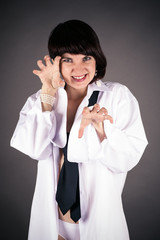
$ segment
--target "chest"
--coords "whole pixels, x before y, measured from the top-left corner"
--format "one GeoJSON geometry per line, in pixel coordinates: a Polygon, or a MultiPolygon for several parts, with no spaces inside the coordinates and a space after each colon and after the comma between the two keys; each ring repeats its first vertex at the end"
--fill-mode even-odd
{"type": "Polygon", "coordinates": [[[73,102],[75,101],[68,101],[67,112],[67,132],[70,132],[70,130],[73,124],[77,110],[81,102],[82,101],[73,102]]]}

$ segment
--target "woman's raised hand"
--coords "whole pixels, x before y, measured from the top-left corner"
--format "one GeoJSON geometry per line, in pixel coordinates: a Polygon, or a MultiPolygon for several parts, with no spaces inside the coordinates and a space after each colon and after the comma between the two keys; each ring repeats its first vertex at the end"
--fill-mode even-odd
{"type": "Polygon", "coordinates": [[[99,137],[100,141],[103,141],[104,137],[105,139],[106,137],[104,130],[103,124],[104,120],[109,120],[111,124],[112,122],[113,124],[113,120],[111,116],[107,114],[109,113],[108,112],[104,107],[100,108],[99,104],[95,104],[92,110],[91,110],[87,107],[84,108],[82,114],[82,118],[79,131],[78,137],[81,138],[83,136],[84,130],[89,124],[92,124],[96,130],[99,137]]]}
{"type": "Polygon", "coordinates": [[[64,86],[65,84],[63,80],[61,79],[60,74],[60,61],[61,57],[59,56],[57,56],[53,61],[48,55],[44,57],[45,64],[43,64],[42,60],[38,60],[37,63],[37,64],[40,69],[41,70],[33,70],[33,73],[39,77],[42,83],[42,91],[43,93],[47,93],[53,95],[54,95],[58,88],[64,86]]]}

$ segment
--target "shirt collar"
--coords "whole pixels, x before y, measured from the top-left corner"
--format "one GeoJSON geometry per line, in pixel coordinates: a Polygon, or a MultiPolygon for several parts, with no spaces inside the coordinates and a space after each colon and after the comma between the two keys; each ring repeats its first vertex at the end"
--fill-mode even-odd
{"type": "MultiPolygon", "coordinates": [[[[110,88],[109,88],[105,85],[107,85],[107,82],[104,83],[102,80],[98,80],[98,81],[92,83],[88,85],[87,93],[86,97],[88,100],[91,96],[93,92],[93,91],[97,91],[106,92],[111,91],[110,88]]],[[[60,89],[63,89],[62,91],[65,89],[63,88],[65,87],[60,87],[60,89]]]]}
{"type": "Polygon", "coordinates": [[[92,83],[88,85],[87,96],[88,100],[90,98],[94,90],[95,91],[99,91],[103,92],[106,91],[104,92],[108,91],[112,91],[106,86],[106,84],[100,80],[97,81],[92,83]]]}

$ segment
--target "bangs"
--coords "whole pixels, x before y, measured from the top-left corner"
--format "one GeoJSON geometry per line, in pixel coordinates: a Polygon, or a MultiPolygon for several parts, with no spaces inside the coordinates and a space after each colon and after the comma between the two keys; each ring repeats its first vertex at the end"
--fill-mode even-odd
{"type": "Polygon", "coordinates": [[[73,39],[70,40],[72,41],[65,41],[65,44],[62,43],[61,45],[60,41],[55,48],[56,49],[51,50],[51,53],[54,53],[54,56],[53,57],[57,56],[61,56],[65,53],[75,54],[92,55],[93,57],[93,52],[90,48],[89,46],[87,49],[85,42],[83,44],[82,40],[81,42],[77,41],[73,41],[73,39]]]}

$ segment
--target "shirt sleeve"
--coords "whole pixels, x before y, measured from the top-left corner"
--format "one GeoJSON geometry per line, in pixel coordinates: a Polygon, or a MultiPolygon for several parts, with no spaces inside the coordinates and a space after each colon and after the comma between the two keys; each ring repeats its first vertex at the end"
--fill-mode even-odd
{"type": "Polygon", "coordinates": [[[89,159],[101,161],[104,165],[112,171],[118,173],[122,172],[126,172],[132,169],[139,161],[148,143],[145,133],[141,117],[138,103],[136,99],[132,94],[126,86],[120,85],[114,90],[113,101],[113,119],[114,123],[112,124],[107,120],[104,121],[104,128],[107,138],[100,143],[99,139],[97,138],[95,129],[91,126],[89,137],[88,136],[89,159]]]}
{"type": "Polygon", "coordinates": [[[32,158],[37,160],[41,160],[44,159],[52,154],[52,144],[50,139],[53,139],[55,135],[56,127],[56,119],[54,111],[48,112],[50,111],[42,112],[40,97],[40,90],[38,93],[33,95],[29,97],[25,104],[20,113],[19,119],[15,130],[11,139],[10,145],[23,153],[28,155],[32,158]]]}

